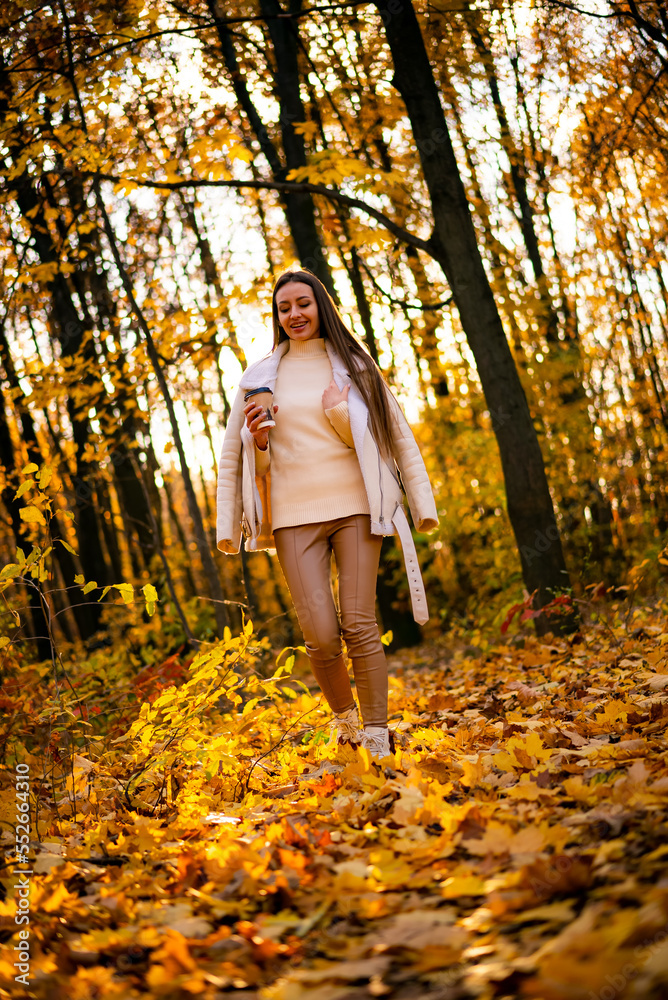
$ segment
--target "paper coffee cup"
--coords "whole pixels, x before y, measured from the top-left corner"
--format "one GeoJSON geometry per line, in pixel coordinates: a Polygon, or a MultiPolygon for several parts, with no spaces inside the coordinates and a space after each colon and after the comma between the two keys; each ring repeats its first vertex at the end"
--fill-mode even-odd
{"type": "Polygon", "coordinates": [[[273,415],[273,391],[266,387],[261,387],[251,390],[244,395],[244,402],[248,402],[252,398],[255,403],[263,407],[265,411],[266,417],[258,426],[260,428],[275,427],[275,422],[273,415]]]}

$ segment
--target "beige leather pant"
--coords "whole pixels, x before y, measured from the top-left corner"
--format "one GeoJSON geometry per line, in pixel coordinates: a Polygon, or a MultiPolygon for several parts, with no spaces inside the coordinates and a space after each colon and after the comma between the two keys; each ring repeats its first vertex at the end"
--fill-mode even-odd
{"type": "Polygon", "coordinates": [[[375,595],[382,538],[371,534],[368,514],[358,514],[324,522],[275,529],[274,534],[277,554],[291,594],[315,677],[332,711],[339,714],[352,707],[354,702],[349,676],[342,654],[341,637],[342,632],[352,665],[363,724],[387,726],[387,701],[388,693],[387,664],[375,616],[375,595]],[[337,567],[340,610],[340,625],[331,584],[331,555],[333,551],[337,567]]]}

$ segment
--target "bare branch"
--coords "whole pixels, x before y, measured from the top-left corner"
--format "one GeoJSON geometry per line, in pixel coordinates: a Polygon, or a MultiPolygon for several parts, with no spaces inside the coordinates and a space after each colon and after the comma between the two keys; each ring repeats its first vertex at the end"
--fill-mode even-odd
{"type": "Polygon", "coordinates": [[[218,187],[239,189],[272,190],[289,193],[312,193],[359,210],[373,218],[397,238],[436,259],[435,249],[430,240],[425,240],[408,231],[379,210],[374,208],[360,199],[346,195],[325,186],[303,182],[244,180],[208,180],[195,178],[173,182],[137,179],[102,173],[90,175],[102,181],[103,180],[159,190],[176,191],[189,188],[218,187]]]}

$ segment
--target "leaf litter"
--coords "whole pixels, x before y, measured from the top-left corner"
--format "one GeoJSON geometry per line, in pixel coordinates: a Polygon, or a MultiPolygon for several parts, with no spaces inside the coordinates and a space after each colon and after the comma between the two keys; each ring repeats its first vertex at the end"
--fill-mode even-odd
{"type": "MultiPolygon", "coordinates": [[[[290,658],[265,678],[259,668],[264,652],[249,627],[185,663],[181,683],[157,683],[84,742],[72,726],[48,760],[33,747],[20,757],[31,766],[38,835],[31,844],[30,987],[17,992],[13,966],[17,933],[11,864],[14,833],[5,807],[0,995],[42,998],[237,997],[261,1000],[332,1000],[374,997],[591,999],[660,998],[668,994],[668,928],[667,825],[668,625],[659,611],[648,608],[632,624],[590,625],[571,639],[506,639],[473,656],[437,643],[391,657],[390,720],[400,744],[395,755],[376,765],[365,751],[330,746],[323,700],[290,658]]],[[[7,688],[5,746],[14,746],[27,705],[35,702],[37,675],[24,670],[22,684],[7,688]]],[[[14,778],[5,774],[4,802],[14,778]]]]}

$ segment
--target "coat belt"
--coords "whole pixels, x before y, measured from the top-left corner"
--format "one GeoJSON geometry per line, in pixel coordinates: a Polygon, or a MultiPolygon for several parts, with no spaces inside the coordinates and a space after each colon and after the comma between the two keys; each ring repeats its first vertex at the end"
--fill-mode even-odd
{"type": "Polygon", "coordinates": [[[393,516],[392,521],[400,540],[410,590],[413,615],[418,624],[423,625],[428,621],[429,615],[425,589],[417,557],[416,549],[408,521],[403,507],[399,504],[393,516]]]}

